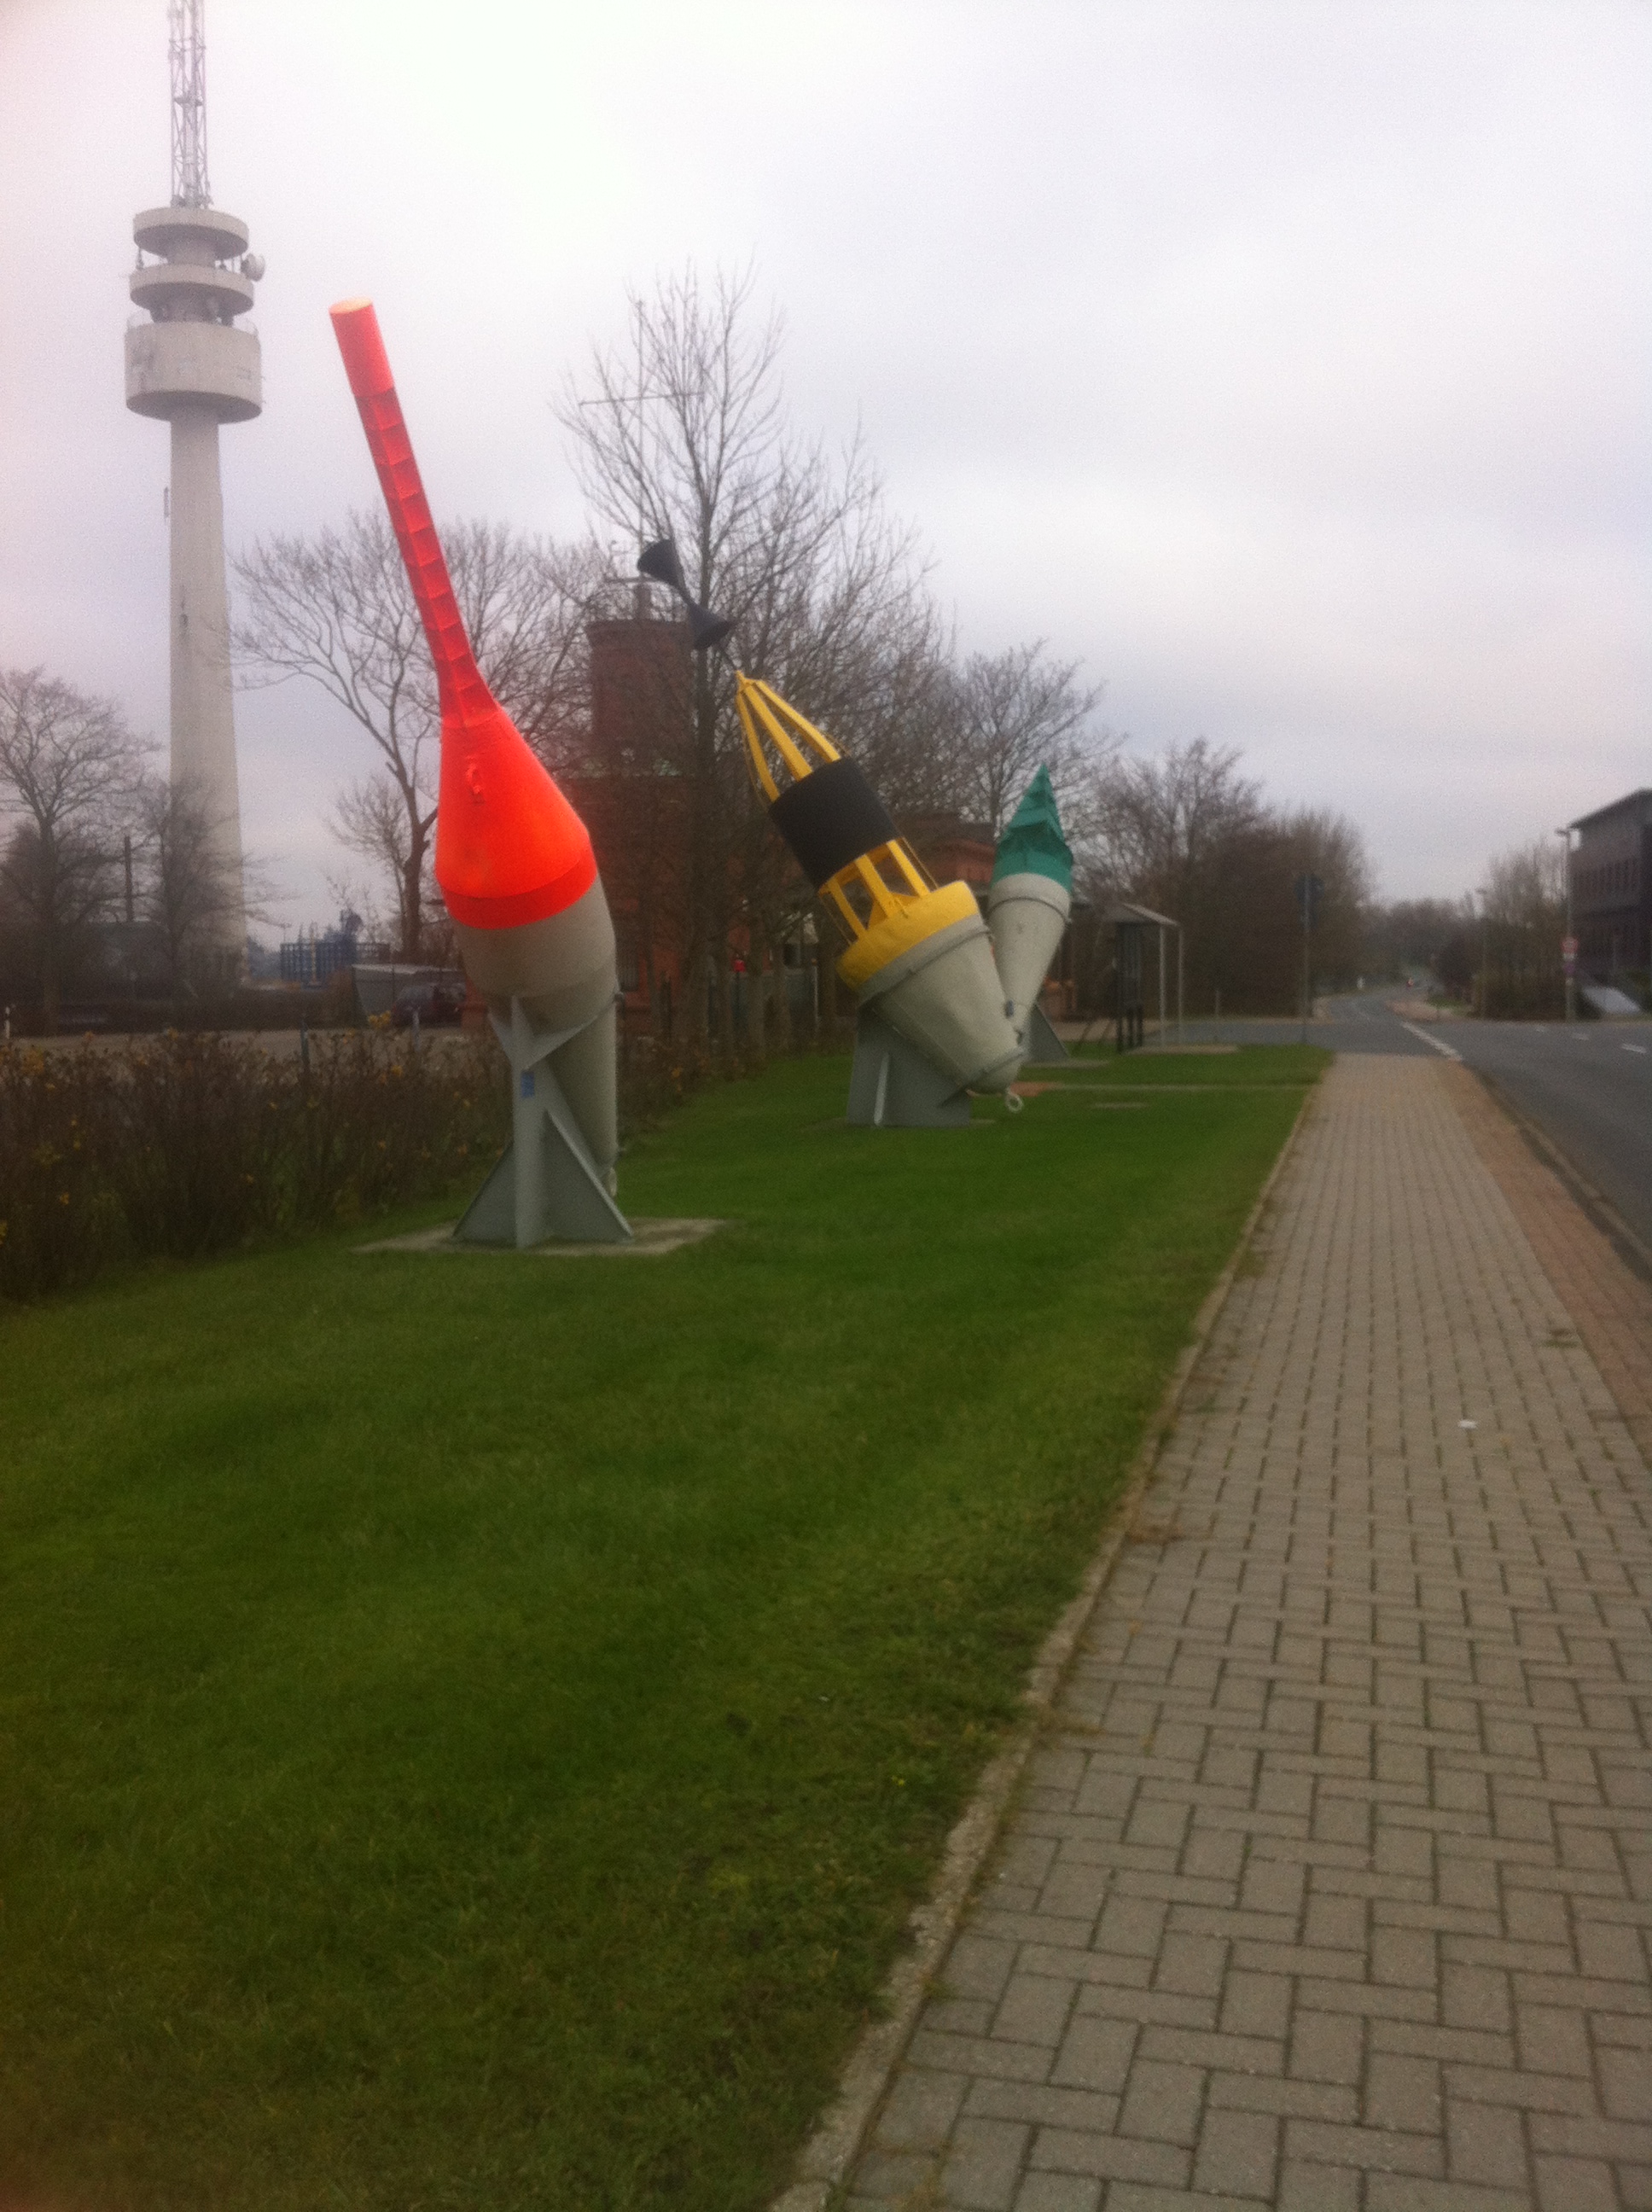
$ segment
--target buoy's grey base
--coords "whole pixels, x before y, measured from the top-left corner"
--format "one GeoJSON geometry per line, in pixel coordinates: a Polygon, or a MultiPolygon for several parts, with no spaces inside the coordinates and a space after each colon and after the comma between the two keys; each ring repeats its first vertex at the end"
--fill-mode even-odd
{"type": "Polygon", "coordinates": [[[662,1256],[705,1240],[726,1224],[719,1218],[660,1218],[632,1220],[628,1241],[576,1241],[557,1238],[520,1249],[511,1243],[485,1243],[458,1240],[456,1222],[443,1223],[434,1227],[351,1248],[359,1255],[397,1254],[579,1258],[662,1256]]]}
{"type": "Polygon", "coordinates": [[[1035,1001],[1029,1010],[1026,1032],[1027,1060],[1029,1064],[1042,1066],[1067,1061],[1071,1055],[1041,1006],[1035,1001]]]}
{"type": "Polygon", "coordinates": [[[859,1013],[846,1118],[849,1125],[860,1127],[949,1127],[969,1126],[971,1102],[951,1074],[938,1068],[878,1013],[875,1006],[864,1006],[859,1013]]]}
{"type": "Polygon", "coordinates": [[[1011,1021],[1005,988],[995,968],[991,936],[976,912],[942,927],[886,962],[859,987],[860,1020],[873,1013],[903,1037],[955,1091],[1002,1091],[1011,1082],[1023,1057],[1020,1037],[1011,1021]]]}
{"type": "MultiPolygon", "coordinates": [[[[458,1243],[528,1250],[555,1238],[574,1243],[627,1243],[633,1231],[616,1204],[555,1070],[556,1057],[596,1024],[588,1022],[562,1031],[539,1030],[519,998],[511,999],[509,1020],[490,1017],[511,1065],[513,1091],[513,1140],[452,1234],[458,1243]]],[[[596,1020],[611,1022],[611,1006],[604,1006],[596,1020]]]]}

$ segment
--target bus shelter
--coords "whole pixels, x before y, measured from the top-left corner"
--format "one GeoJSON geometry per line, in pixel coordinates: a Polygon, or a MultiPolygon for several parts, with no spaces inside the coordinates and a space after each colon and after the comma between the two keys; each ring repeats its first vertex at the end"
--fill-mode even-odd
{"type": "Polygon", "coordinates": [[[1145,1003],[1144,946],[1148,931],[1157,931],[1157,957],[1158,1036],[1163,1043],[1167,1031],[1167,971],[1165,932],[1175,931],[1178,958],[1177,1035],[1181,1030],[1183,964],[1181,929],[1178,921],[1139,904],[1120,901],[1104,911],[1103,920],[1113,925],[1115,933],[1115,1048],[1120,1052],[1139,1048],[1144,1043],[1145,1003]]]}

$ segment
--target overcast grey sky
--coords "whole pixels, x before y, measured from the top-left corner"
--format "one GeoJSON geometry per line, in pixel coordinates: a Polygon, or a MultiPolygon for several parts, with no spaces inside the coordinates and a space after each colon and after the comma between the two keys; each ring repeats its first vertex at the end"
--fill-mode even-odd
{"type": "MultiPolygon", "coordinates": [[[[1145,751],[1197,734],[1236,745],[1275,797],[1345,810],[1365,830],[1387,896],[1458,892],[1479,882],[1488,855],[1652,779],[1652,9],[1644,4],[1248,0],[635,1],[605,9],[544,0],[208,0],[208,100],[213,200],[246,220],[270,268],[258,295],[266,412],[222,435],[228,543],[317,526],[378,495],[325,316],[340,295],[374,295],[434,507],[571,535],[583,520],[550,401],[592,339],[623,337],[626,292],[684,264],[745,265],[787,318],[787,386],[799,424],[835,436],[861,422],[896,509],[918,523],[967,650],[1041,635],[1107,684],[1106,719],[1145,751]]],[[[159,738],[167,722],[165,428],[125,411],[121,362],[132,214],[169,197],[165,0],[0,0],[0,656],[116,696],[159,738]]],[[[240,702],[240,756],[246,841],[273,863],[284,921],[328,919],[327,873],[358,873],[324,828],[331,790],[368,765],[365,744],[313,693],[292,685],[240,702]]]]}

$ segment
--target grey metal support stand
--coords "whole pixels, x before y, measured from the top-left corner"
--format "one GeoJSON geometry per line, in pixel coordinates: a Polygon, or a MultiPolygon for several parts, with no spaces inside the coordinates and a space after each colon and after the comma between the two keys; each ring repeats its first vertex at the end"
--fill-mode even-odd
{"type": "Polygon", "coordinates": [[[1025,1036],[1028,1064],[1046,1066],[1066,1060],[1071,1056],[1040,1005],[1035,1001],[1029,1010],[1025,1036]]]}
{"type": "Polygon", "coordinates": [[[581,1243],[626,1243],[634,1234],[607,1188],[556,1074],[556,1054],[591,1025],[555,1033],[538,1030],[514,997],[508,1022],[490,1016],[511,1066],[513,1091],[513,1139],[453,1232],[455,1241],[524,1249],[553,1238],[581,1243]]]}
{"type": "Polygon", "coordinates": [[[871,1006],[862,1006],[858,1017],[847,1114],[850,1125],[866,1127],[938,1127],[968,1126],[971,1116],[969,1097],[871,1006]]]}

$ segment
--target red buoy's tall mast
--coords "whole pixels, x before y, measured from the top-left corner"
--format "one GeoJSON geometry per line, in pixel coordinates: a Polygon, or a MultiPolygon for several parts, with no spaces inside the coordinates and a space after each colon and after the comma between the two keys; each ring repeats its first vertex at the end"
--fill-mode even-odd
{"type": "Polygon", "coordinates": [[[442,720],[435,876],[453,920],[477,929],[498,930],[546,919],[574,903],[597,880],[596,860],[585,825],[493,696],[477,667],[427,501],[372,303],[353,299],[331,308],[331,319],[436,671],[442,720]]]}
{"type": "Polygon", "coordinates": [[[339,347],[435,666],[445,717],[451,706],[462,713],[484,711],[495,704],[476,664],[428,503],[373,306],[366,300],[342,302],[330,311],[339,347]]]}

